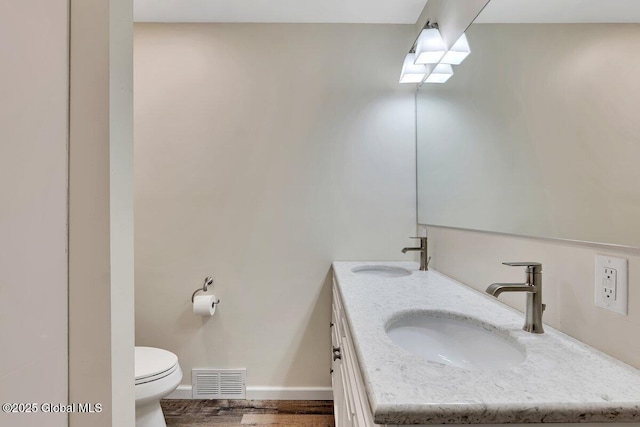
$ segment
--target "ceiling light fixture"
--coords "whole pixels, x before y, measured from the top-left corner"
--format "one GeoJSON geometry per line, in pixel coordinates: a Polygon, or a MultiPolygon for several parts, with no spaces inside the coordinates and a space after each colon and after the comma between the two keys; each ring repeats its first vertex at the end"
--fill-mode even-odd
{"type": "Polygon", "coordinates": [[[427,73],[427,69],[424,65],[416,64],[414,63],[415,59],[415,53],[409,53],[405,58],[402,69],[399,81],[401,83],[421,83],[424,79],[427,73]]]}
{"type": "Polygon", "coordinates": [[[427,21],[404,60],[399,83],[412,83],[420,85],[424,83],[445,83],[454,74],[452,65],[460,65],[471,52],[466,35],[463,33],[449,50],[439,31],[438,23],[427,21]]]}
{"type": "Polygon", "coordinates": [[[415,44],[415,52],[416,56],[415,61],[416,64],[435,64],[439,63],[447,51],[446,46],[438,29],[437,24],[433,24],[427,23],[426,28],[422,30],[415,44]]]}
{"type": "Polygon", "coordinates": [[[425,80],[425,83],[445,83],[453,74],[453,70],[451,65],[442,63],[437,65],[425,80]]]}
{"type": "Polygon", "coordinates": [[[442,59],[441,63],[448,64],[457,65],[461,64],[464,60],[471,52],[467,39],[464,33],[462,35],[445,55],[442,59]]]}

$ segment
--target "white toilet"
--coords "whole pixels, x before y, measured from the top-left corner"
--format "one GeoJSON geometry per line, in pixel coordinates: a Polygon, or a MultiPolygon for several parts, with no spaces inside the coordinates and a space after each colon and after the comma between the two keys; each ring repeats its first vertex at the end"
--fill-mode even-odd
{"type": "Polygon", "coordinates": [[[166,350],[149,347],[139,347],[135,346],[135,395],[136,427],[166,427],[164,416],[160,404],[160,400],[168,395],[176,389],[182,378],[182,372],[176,355],[166,350]]]}

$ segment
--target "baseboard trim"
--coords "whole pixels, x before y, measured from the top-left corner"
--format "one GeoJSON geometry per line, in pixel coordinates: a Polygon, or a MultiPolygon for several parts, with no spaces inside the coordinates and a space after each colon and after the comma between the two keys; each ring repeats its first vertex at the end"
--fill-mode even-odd
{"type": "Polygon", "coordinates": [[[247,387],[247,400],[333,400],[332,388],[328,387],[269,387],[253,386],[251,387],[247,387]]]}
{"type": "MultiPolygon", "coordinates": [[[[255,386],[249,386],[246,390],[246,400],[333,400],[332,389],[329,387],[277,387],[255,386]]],[[[179,385],[176,390],[166,397],[166,399],[192,399],[192,385],[179,385]]]]}

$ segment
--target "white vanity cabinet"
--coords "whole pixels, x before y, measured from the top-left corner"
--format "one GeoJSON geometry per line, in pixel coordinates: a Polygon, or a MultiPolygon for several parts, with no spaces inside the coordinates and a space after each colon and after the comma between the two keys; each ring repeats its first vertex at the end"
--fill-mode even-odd
{"type": "Polygon", "coordinates": [[[343,306],[340,294],[334,280],[333,287],[332,316],[331,326],[332,348],[332,384],[334,400],[335,427],[370,427],[377,426],[374,422],[366,393],[362,376],[359,366],[347,320],[343,310],[343,306]]]}

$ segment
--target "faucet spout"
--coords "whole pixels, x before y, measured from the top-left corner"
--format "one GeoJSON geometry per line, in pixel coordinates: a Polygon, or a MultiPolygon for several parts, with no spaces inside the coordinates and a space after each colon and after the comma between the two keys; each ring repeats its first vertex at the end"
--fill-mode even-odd
{"type": "Polygon", "coordinates": [[[406,247],[402,249],[402,253],[406,253],[408,251],[420,251],[423,249],[419,247],[409,248],[411,247],[406,247]]]}
{"type": "Polygon", "coordinates": [[[525,292],[536,293],[534,286],[528,284],[514,283],[495,283],[491,285],[486,289],[487,293],[497,298],[501,293],[506,292],[525,292]]]}

